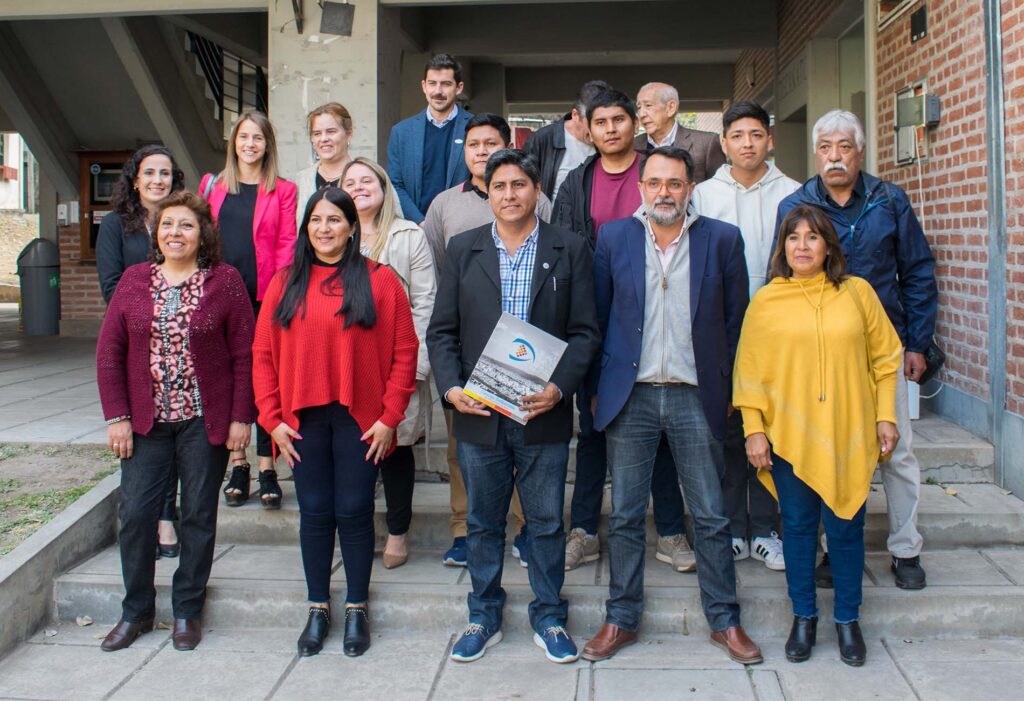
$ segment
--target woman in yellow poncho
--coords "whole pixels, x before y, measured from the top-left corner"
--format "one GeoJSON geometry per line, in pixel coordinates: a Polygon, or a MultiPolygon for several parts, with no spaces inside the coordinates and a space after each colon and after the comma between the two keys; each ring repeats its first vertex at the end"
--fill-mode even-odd
{"type": "Polygon", "coordinates": [[[900,340],[869,282],[845,275],[845,262],[836,233],[826,214],[813,206],[799,206],[790,211],[781,224],[770,272],[771,281],[753,297],[744,320],[734,371],[733,403],[742,413],[748,458],[764,484],[778,498],[783,525],[787,583],[795,617],[786,648],[787,659],[796,663],[808,659],[816,639],[817,614],[814,570],[819,522],[823,522],[829,545],[835,592],[834,613],[842,661],[857,667],[865,662],[865,644],[858,624],[864,556],[864,513],[871,478],[878,460],[890,457],[899,437],[895,424],[895,385],[902,356],[900,340]]]}

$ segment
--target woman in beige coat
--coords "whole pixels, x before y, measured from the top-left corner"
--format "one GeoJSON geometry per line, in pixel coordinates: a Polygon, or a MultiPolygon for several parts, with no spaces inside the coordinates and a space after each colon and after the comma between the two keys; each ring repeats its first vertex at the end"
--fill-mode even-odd
{"type": "Polygon", "coordinates": [[[342,187],[354,200],[360,221],[362,251],[365,256],[391,268],[401,280],[409,298],[415,329],[420,343],[416,377],[418,390],[412,395],[404,420],[397,429],[397,449],[380,465],[387,507],[388,536],[383,555],[384,568],[393,568],[405,563],[408,557],[406,537],[410,525],[415,474],[415,465],[412,446],[428,433],[431,402],[428,379],[430,370],[424,337],[433,308],[436,287],[432,256],[424,231],[416,224],[402,218],[394,188],[384,169],[372,160],[360,157],[349,162],[342,175],[342,187]]]}

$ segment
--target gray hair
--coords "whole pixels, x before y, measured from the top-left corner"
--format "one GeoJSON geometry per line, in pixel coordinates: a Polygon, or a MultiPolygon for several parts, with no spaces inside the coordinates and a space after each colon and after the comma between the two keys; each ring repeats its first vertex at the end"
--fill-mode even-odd
{"type": "Polygon", "coordinates": [[[653,89],[657,91],[658,100],[662,103],[666,103],[670,101],[675,101],[678,106],[679,100],[678,90],[674,87],[668,84],[659,82],[649,82],[641,87],[637,95],[645,90],[653,89]]]}
{"type": "Polygon", "coordinates": [[[865,146],[865,134],[860,121],[856,115],[851,112],[838,109],[833,109],[817,120],[812,129],[812,147],[816,148],[819,140],[823,137],[837,132],[841,133],[852,134],[858,151],[862,151],[865,146]]]}

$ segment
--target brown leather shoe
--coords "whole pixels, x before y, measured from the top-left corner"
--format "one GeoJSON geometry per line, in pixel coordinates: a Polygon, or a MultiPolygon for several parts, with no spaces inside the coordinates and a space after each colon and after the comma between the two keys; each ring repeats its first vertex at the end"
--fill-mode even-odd
{"type": "Polygon", "coordinates": [[[107,635],[101,644],[101,650],[106,651],[116,651],[129,647],[140,635],[152,631],[154,627],[154,618],[149,618],[138,622],[129,622],[121,619],[107,635]]]}
{"type": "Polygon", "coordinates": [[[181,651],[193,650],[199,643],[202,637],[201,625],[199,619],[179,619],[175,618],[172,636],[172,641],[174,649],[181,651]]]}
{"type": "Polygon", "coordinates": [[[746,665],[763,663],[763,659],[760,649],[747,635],[741,626],[733,626],[721,631],[713,632],[710,637],[710,642],[717,647],[727,651],[729,655],[733,660],[746,665]]]}
{"type": "Polygon", "coordinates": [[[620,649],[636,642],[638,638],[638,633],[626,631],[613,624],[604,623],[596,635],[586,643],[582,653],[583,658],[590,661],[598,661],[610,658],[617,653],[620,649]]]}

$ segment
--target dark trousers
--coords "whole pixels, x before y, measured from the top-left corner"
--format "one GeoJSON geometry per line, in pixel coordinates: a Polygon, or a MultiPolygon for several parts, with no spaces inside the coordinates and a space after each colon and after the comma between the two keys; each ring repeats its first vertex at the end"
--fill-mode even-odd
{"type": "Polygon", "coordinates": [[[412,513],[412,503],[415,480],[415,461],[412,446],[398,446],[393,453],[379,464],[387,509],[386,518],[388,533],[396,536],[405,534],[409,529],[412,513]]]}
{"type": "Polygon", "coordinates": [[[772,453],[772,477],[777,490],[784,529],[783,550],[786,566],[786,579],[794,615],[811,618],[817,614],[814,574],[819,524],[823,525],[827,537],[834,589],[834,618],[836,622],[845,623],[859,619],[859,610],[862,600],[862,577],[865,559],[864,533],[865,505],[849,520],[838,518],[817,493],[795,475],[791,463],[772,453]]]}
{"type": "MultiPolygon", "coordinates": [[[[601,510],[604,486],[608,471],[606,437],[604,432],[593,430],[593,417],[590,411],[590,396],[581,388],[576,394],[580,430],[577,440],[576,474],[570,509],[570,528],[581,528],[589,534],[596,534],[601,510]]],[[[672,454],[667,439],[663,437],[658,447],[651,482],[655,526],[659,537],[684,533],[684,503],[672,454]]]]}
{"type": "Polygon", "coordinates": [[[155,423],[149,435],[134,434],[134,457],[121,461],[121,489],[119,543],[126,594],[122,602],[123,618],[136,623],[154,615],[156,593],[154,584],[156,528],[166,496],[169,475],[176,464],[181,485],[180,558],[172,583],[172,608],[175,619],[199,619],[205,601],[206,587],[213,561],[219,488],[227,458],[227,448],[210,445],[202,417],[183,422],[155,423]]]}
{"type": "MultiPolygon", "coordinates": [[[[273,458],[272,441],[270,434],[261,427],[257,420],[255,427],[256,447],[257,456],[273,458]]],[[[254,316],[258,318],[261,307],[261,302],[252,301],[254,316]]]]}
{"type": "Polygon", "coordinates": [[[725,471],[722,482],[722,488],[726,511],[730,521],[730,530],[733,538],[749,538],[766,537],[776,530],[778,507],[774,498],[757,477],[757,471],[751,468],[747,460],[741,413],[737,409],[729,419],[726,438],[723,444],[725,457],[725,471]]]}
{"type": "Polygon", "coordinates": [[[367,601],[374,551],[374,492],[377,476],[376,465],[364,459],[369,446],[360,440],[363,433],[344,405],[334,402],[327,405],[303,409],[299,413],[299,432],[303,439],[294,442],[300,458],[294,469],[294,480],[300,512],[300,543],[309,601],[323,604],[330,600],[330,578],[335,546],[334,533],[338,533],[346,575],[348,603],[361,603],[367,601]]]}

